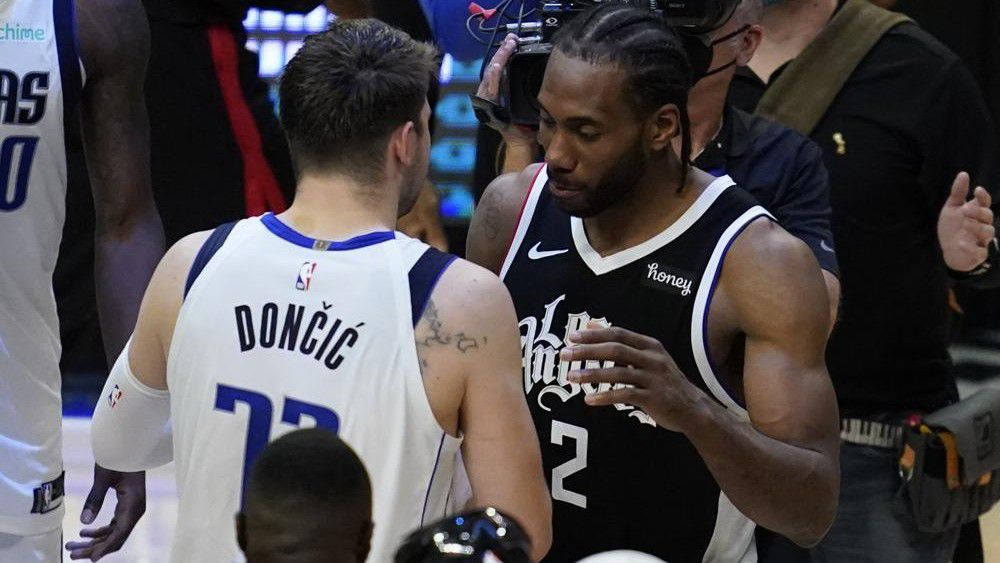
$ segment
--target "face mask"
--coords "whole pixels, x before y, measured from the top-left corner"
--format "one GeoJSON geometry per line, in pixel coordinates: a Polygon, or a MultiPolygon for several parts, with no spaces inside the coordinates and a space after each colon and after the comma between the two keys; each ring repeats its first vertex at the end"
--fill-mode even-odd
{"type": "Polygon", "coordinates": [[[713,58],[714,46],[729,40],[747,31],[751,25],[745,25],[729,34],[706,43],[707,37],[700,35],[682,34],[681,37],[691,65],[694,81],[716,74],[736,65],[737,59],[714,69],[709,69],[713,58]]]}

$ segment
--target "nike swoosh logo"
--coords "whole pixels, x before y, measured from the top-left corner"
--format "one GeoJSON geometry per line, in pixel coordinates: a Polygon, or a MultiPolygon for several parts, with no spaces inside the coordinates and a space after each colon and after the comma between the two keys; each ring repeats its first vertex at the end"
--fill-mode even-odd
{"type": "Polygon", "coordinates": [[[528,252],[528,258],[532,260],[538,260],[566,253],[570,250],[566,249],[545,251],[539,251],[540,242],[534,245],[528,252]]]}
{"type": "Polygon", "coordinates": [[[820,245],[821,249],[828,252],[833,253],[835,252],[833,248],[829,246],[825,240],[821,240],[820,245]]]}

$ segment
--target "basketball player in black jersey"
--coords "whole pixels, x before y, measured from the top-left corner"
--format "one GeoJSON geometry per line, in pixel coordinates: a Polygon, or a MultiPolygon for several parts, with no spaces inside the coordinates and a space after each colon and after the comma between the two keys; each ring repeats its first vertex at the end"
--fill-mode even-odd
{"type": "Polygon", "coordinates": [[[544,467],[553,497],[554,541],[547,560],[561,562],[612,549],[632,549],[653,554],[673,563],[755,561],[754,521],[808,546],[820,541],[833,519],[838,491],[838,435],[836,403],[823,358],[829,316],[821,270],[805,245],[781,229],[754,200],[725,177],[717,179],[689,165],[690,145],[685,107],[691,72],[676,34],[649,12],[607,3],[574,19],[557,34],[540,93],[541,119],[539,134],[547,162],[495,180],[487,190],[501,195],[475,214],[469,237],[469,258],[501,274],[515,301],[522,335],[524,388],[542,446],[544,467]],[[680,159],[670,147],[675,135],[684,135],[680,159]]]}

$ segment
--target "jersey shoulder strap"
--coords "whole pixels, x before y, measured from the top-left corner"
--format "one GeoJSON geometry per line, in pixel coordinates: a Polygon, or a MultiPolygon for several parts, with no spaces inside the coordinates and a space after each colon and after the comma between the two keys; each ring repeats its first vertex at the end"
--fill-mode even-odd
{"type": "Polygon", "coordinates": [[[56,37],[57,55],[63,91],[64,119],[68,130],[75,115],[74,111],[80,98],[83,86],[83,80],[77,46],[79,42],[77,36],[76,14],[73,0],[53,0],[53,18],[56,37]]]}
{"type": "Polygon", "coordinates": [[[223,245],[237,222],[234,221],[217,227],[203,244],[195,258],[192,264],[185,284],[184,293],[184,297],[186,297],[193,284],[215,254],[223,245]]]}
{"type": "Polygon", "coordinates": [[[442,274],[457,257],[441,251],[433,247],[429,247],[420,257],[410,270],[408,276],[410,289],[412,318],[413,326],[416,326],[423,314],[432,292],[442,274]]]}

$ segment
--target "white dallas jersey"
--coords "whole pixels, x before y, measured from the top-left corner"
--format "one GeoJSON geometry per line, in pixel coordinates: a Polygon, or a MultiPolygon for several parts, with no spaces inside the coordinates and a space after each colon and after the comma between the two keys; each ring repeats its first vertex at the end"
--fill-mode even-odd
{"type": "Polygon", "coordinates": [[[0,532],[21,535],[36,534],[59,528],[63,514],[62,500],[60,348],[58,322],[51,282],[60,243],[65,212],[67,173],[64,130],[82,86],[82,70],[75,48],[72,1],[68,0],[0,0],[0,532]]]}
{"type": "MultiPolygon", "coordinates": [[[[169,352],[167,373],[180,504],[171,561],[189,563],[225,563],[239,557],[232,518],[239,509],[248,465],[268,442],[299,427],[320,426],[333,429],[355,450],[369,472],[373,493],[374,535],[370,561],[390,561],[403,536],[425,523],[443,516],[460,440],[443,433],[432,412],[424,388],[414,340],[414,320],[422,306],[411,296],[428,293],[437,277],[425,275],[427,245],[396,232],[371,233],[338,244],[306,238],[269,214],[238,222],[199,275],[202,260],[196,258],[169,352]]],[[[218,247],[211,238],[202,249],[218,247]]]]}

